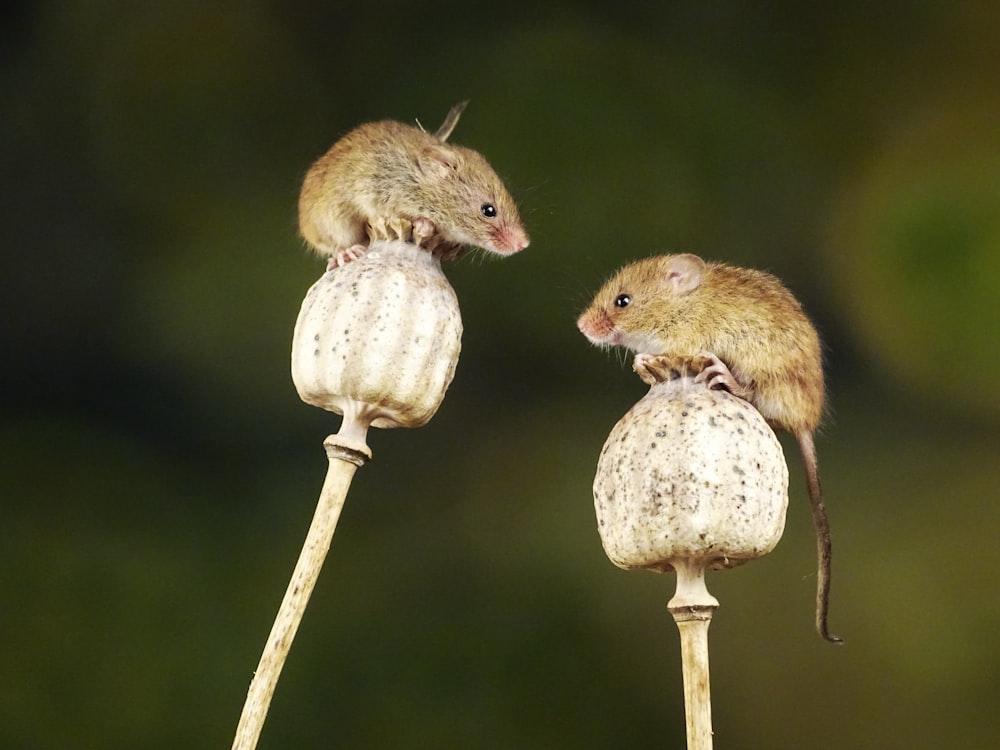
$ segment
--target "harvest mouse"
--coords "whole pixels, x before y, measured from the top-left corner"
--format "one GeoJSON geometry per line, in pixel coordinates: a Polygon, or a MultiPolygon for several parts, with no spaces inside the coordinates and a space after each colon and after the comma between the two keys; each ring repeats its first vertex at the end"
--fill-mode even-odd
{"type": "Polygon", "coordinates": [[[578,328],[594,345],[623,346],[637,353],[634,366],[640,376],[657,355],[705,356],[711,364],[695,378],[713,388],[724,388],[751,403],[772,426],[784,429],[795,435],[802,452],[817,539],[818,561],[816,627],[821,637],[836,644],[842,640],[829,632],[827,623],[830,587],[831,539],[819,478],[813,435],[824,411],[824,380],[819,336],[796,299],[778,279],[765,272],[706,262],[694,254],[677,254],[644,259],[625,266],[603,286],[578,321],[578,328]]]}
{"type": "Polygon", "coordinates": [[[388,120],[363,124],[340,139],[308,171],[299,197],[299,220],[301,236],[321,255],[329,258],[330,269],[362,256],[371,238],[387,228],[447,257],[457,255],[465,244],[503,255],[513,254],[527,247],[529,242],[515,204],[504,185],[484,157],[476,151],[446,142],[467,103],[454,106],[437,132],[431,134],[420,128],[388,120]]]}

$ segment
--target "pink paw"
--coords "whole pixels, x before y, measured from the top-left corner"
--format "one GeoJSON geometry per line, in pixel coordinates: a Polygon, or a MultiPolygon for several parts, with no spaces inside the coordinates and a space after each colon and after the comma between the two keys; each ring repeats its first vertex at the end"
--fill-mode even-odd
{"type": "Polygon", "coordinates": [[[367,248],[359,243],[339,252],[328,259],[327,270],[330,271],[344,266],[353,261],[359,260],[365,255],[367,248]]]}
{"type": "Polygon", "coordinates": [[[433,222],[423,216],[413,220],[412,229],[413,242],[419,246],[426,240],[435,234],[436,228],[433,222]]]}

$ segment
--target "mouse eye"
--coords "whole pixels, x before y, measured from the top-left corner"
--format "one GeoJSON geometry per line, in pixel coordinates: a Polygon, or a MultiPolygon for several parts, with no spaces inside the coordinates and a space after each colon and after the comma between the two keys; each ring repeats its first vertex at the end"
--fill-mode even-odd
{"type": "Polygon", "coordinates": [[[489,203],[484,203],[481,207],[481,213],[487,218],[495,218],[498,213],[496,208],[493,204],[489,203]]]}
{"type": "Polygon", "coordinates": [[[627,294],[619,294],[614,301],[615,306],[619,308],[624,308],[628,306],[632,301],[632,297],[627,294]]]}

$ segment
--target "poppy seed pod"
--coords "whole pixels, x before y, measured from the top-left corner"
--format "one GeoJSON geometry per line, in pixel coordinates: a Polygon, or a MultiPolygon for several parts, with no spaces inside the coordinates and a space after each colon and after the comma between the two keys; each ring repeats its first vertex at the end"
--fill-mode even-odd
{"type": "Polygon", "coordinates": [[[697,561],[704,567],[731,567],[772,551],[783,531],[787,504],[788,471],[779,441],[759,413],[748,403],[722,390],[713,390],[686,374],[653,384],[648,393],[616,424],[602,450],[594,483],[594,497],[599,531],[606,554],[619,567],[670,571],[676,560],[697,561]]]}
{"type": "Polygon", "coordinates": [[[462,324],[456,295],[441,270],[439,258],[411,243],[374,238],[364,256],[327,272],[307,291],[293,333],[291,367],[294,384],[304,402],[344,415],[340,430],[323,441],[328,460],[327,474],[307,536],[250,685],[232,747],[236,750],[252,750],[256,747],[277,682],[327,554],[354,474],[373,456],[366,442],[368,427],[418,427],[428,422],[437,410],[454,375],[460,351],[462,324]]]}
{"type": "Polygon", "coordinates": [[[374,242],[363,257],[324,274],[306,294],[293,333],[291,365],[293,381],[302,401],[341,414],[357,414],[376,427],[420,427],[435,414],[453,377],[461,348],[462,324],[457,297],[443,273],[438,258],[412,244],[400,241],[374,242]]]}
{"type": "Polygon", "coordinates": [[[676,572],[676,593],[667,605],[680,633],[688,750],[711,750],[713,744],[707,631],[718,601],[706,590],[705,569],[731,567],[771,552],[782,534],[787,506],[788,472],[779,441],[758,411],[748,403],[723,390],[713,390],[695,378],[705,364],[703,357],[683,358],[639,354],[634,367],[651,389],[614,427],[601,452],[594,484],[594,497],[599,531],[606,554],[618,567],[676,572]]]}

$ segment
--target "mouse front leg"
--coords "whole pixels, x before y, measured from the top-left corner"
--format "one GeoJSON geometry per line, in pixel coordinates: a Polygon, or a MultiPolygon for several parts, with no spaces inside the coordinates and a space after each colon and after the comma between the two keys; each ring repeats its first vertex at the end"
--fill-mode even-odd
{"type": "Polygon", "coordinates": [[[380,221],[380,238],[391,241],[414,242],[414,224],[405,218],[399,217],[388,218],[380,221]]]}
{"type": "Polygon", "coordinates": [[[751,401],[754,394],[753,389],[742,384],[735,378],[726,364],[713,353],[705,351],[698,354],[710,362],[695,378],[695,382],[705,383],[711,389],[724,389],[736,396],[747,401],[751,401]]]}
{"type": "Polygon", "coordinates": [[[430,220],[424,217],[420,217],[414,220],[412,236],[415,244],[428,250],[442,261],[449,261],[457,259],[463,252],[462,245],[446,241],[437,231],[435,224],[430,220]]]}
{"type": "Polygon", "coordinates": [[[696,358],[682,355],[660,354],[655,355],[647,352],[636,353],[633,363],[633,370],[645,384],[652,385],[687,376],[698,369],[701,365],[696,358]]]}
{"type": "Polygon", "coordinates": [[[412,224],[412,236],[414,244],[421,246],[429,239],[435,235],[437,231],[435,224],[430,220],[425,217],[417,217],[412,224]]]}
{"type": "Polygon", "coordinates": [[[633,362],[633,371],[639,376],[642,381],[648,385],[654,385],[658,382],[663,382],[663,378],[660,369],[657,365],[661,357],[645,352],[640,352],[635,355],[633,362]]]}

